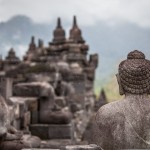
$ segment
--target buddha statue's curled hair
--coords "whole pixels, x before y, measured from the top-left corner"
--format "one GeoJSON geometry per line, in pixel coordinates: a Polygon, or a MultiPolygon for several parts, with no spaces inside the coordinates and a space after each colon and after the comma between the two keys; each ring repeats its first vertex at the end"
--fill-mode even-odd
{"type": "Polygon", "coordinates": [[[149,94],[150,92],[150,61],[146,59],[145,60],[145,55],[141,52],[137,50],[134,50],[128,54],[127,59],[123,61],[119,64],[119,74],[122,87],[125,92],[133,94],[142,94],[146,93],[149,94]]]}

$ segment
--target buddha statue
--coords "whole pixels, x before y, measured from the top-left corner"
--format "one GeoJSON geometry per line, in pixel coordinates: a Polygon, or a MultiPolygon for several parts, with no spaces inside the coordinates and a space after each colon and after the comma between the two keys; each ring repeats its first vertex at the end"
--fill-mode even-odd
{"type": "Polygon", "coordinates": [[[50,88],[45,88],[45,91],[43,88],[40,90],[44,92],[41,92],[41,94],[39,98],[39,122],[45,124],[67,124],[71,122],[71,114],[69,110],[66,110],[58,106],[55,101],[55,97],[56,97],[53,87],[48,83],[47,83],[49,87],[50,88]]]}
{"type": "Polygon", "coordinates": [[[99,109],[95,117],[97,126],[97,133],[94,135],[98,138],[95,139],[97,144],[103,149],[105,150],[128,149],[150,149],[150,98],[147,96],[150,92],[150,60],[145,59],[145,55],[141,52],[136,50],[129,53],[126,60],[122,61],[119,66],[119,73],[117,74],[117,78],[119,86],[120,94],[125,97],[121,100],[110,103],[103,106],[99,109]]]}
{"type": "Polygon", "coordinates": [[[51,124],[67,124],[71,122],[71,117],[72,117],[68,106],[67,106],[67,102],[65,100],[65,104],[66,106],[62,107],[61,107],[57,104],[56,100],[58,96],[68,96],[71,89],[71,88],[68,89],[66,85],[67,83],[62,82],[60,75],[57,73],[55,73],[53,82],[52,80],[51,82],[50,80],[50,84],[48,83],[51,87],[51,94],[46,96],[43,93],[40,97],[40,115],[39,117],[40,123],[51,124]],[[45,102],[51,102],[53,99],[53,104],[47,103],[45,102]],[[68,91],[69,89],[69,93],[68,91]]]}

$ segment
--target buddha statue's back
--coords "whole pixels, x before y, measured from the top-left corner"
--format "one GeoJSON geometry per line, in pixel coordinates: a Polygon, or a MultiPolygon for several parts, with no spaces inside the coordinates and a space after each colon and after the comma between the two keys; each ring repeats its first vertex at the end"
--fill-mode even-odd
{"type": "Polygon", "coordinates": [[[137,51],[129,52],[127,60],[122,61],[119,66],[119,74],[117,74],[118,83],[119,83],[120,94],[125,94],[125,98],[123,100],[114,102],[107,104],[100,108],[96,115],[97,130],[97,144],[101,146],[105,150],[128,149],[143,149],[150,148],[150,100],[148,96],[150,89],[150,61],[145,59],[145,55],[143,53],[136,50],[137,51]]]}

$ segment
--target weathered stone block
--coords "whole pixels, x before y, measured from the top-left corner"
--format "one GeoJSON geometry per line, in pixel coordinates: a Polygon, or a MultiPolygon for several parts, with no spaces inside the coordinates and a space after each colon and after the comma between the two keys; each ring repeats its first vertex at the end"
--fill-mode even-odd
{"type": "Polygon", "coordinates": [[[16,84],[14,87],[13,91],[14,95],[19,96],[26,97],[28,95],[30,97],[32,97],[39,96],[40,90],[39,86],[38,85],[36,86],[31,84],[25,83],[19,83],[21,84],[16,84]]]}
{"type": "Polygon", "coordinates": [[[31,131],[31,134],[39,137],[42,139],[49,139],[49,125],[41,124],[34,124],[29,126],[29,130],[31,131]]]}
{"type": "Polygon", "coordinates": [[[73,137],[73,128],[72,124],[60,125],[52,124],[54,125],[38,124],[33,124],[35,125],[30,125],[30,127],[29,127],[32,134],[33,135],[40,137],[42,139],[72,139],[73,137]]]}
{"type": "Polygon", "coordinates": [[[37,110],[38,104],[37,98],[35,97],[10,97],[9,99],[15,106],[16,107],[14,111],[15,111],[15,114],[16,116],[19,115],[18,117],[22,117],[24,116],[24,112],[29,111],[27,110],[32,111],[33,111],[37,110]]]}
{"type": "Polygon", "coordinates": [[[70,124],[66,124],[68,125],[50,125],[49,128],[49,138],[52,139],[71,139],[73,134],[72,131],[72,125],[70,124]]]}

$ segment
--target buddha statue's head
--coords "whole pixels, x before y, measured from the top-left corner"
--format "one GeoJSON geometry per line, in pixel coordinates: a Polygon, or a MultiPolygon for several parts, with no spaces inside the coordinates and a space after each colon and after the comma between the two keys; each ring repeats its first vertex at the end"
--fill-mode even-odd
{"type": "Polygon", "coordinates": [[[146,59],[145,60],[145,55],[141,52],[137,50],[134,50],[128,54],[127,59],[123,61],[119,64],[119,73],[117,74],[117,78],[119,85],[120,94],[122,95],[127,93],[134,94],[140,94],[138,95],[145,94],[149,94],[150,92],[150,61],[146,59]]]}

